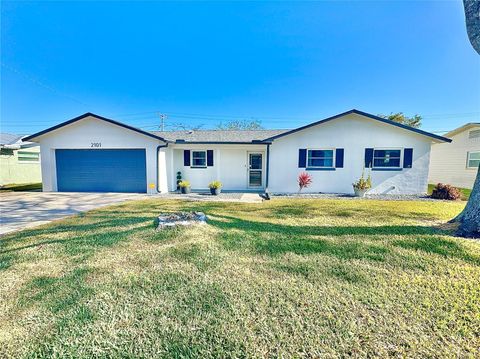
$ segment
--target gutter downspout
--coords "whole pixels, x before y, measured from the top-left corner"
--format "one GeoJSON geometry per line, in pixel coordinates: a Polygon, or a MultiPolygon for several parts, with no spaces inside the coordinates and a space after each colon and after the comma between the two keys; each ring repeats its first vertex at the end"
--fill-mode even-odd
{"type": "Polygon", "coordinates": [[[167,144],[157,146],[156,157],[156,189],[157,193],[161,193],[161,191],[159,189],[159,167],[159,154],[161,149],[164,148],[168,147],[168,143],[165,143],[167,144]]]}
{"type": "Polygon", "coordinates": [[[266,163],[266,180],[265,193],[265,197],[268,201],[270,199],[268,187],[269,185],[269,173],[270,155],[270,144],[267,144],[267,148],[266,163]]]}

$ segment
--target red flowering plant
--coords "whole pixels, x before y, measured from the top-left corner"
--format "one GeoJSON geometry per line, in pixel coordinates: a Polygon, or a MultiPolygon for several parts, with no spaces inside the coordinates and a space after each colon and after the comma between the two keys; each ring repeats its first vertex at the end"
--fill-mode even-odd
{"type": "Polygon", "coordinates": [[[311,175],[305,172],[303,172],[299,174],[298,178],[299,192],[304,188],[306,188],[312,183],[312,179],[311,175]]]}

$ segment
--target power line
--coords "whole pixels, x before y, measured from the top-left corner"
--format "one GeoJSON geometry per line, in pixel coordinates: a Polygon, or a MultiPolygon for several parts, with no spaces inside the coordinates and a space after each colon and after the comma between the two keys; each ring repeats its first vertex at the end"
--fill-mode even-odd
{"type": "MultiPolygon", "coordinates": [[[[291,120],[295,120],[299,121],[303,120],[308,121],[315,121],[320,119],[320,117],[306,117],[300,116],[282,117],[260,116],[246,116],[224,115],[191,114],[182,113],[151,111],[147,111],[134,114],[132,114],[111,116],[114,118],[145,114],[150,114],[152,115],[142,116],[130,119],[130,121],[147,120],[154,119],[162,115],[169,118],[190,119],[208,121],[214,121],[223,120],[227,118],[238,119],[265,120],[269,122],[291,122],[291,120]]],[[[422,119],[434,118],[432,116],[437,116],[438,119],[441,116],[446,118],[449,117],[472,117],[480,114],[480,112],[467,112],[463,113],[441,114],[422,116],[422,119]]],[[[42,123],[51,123],[51,121],[45,120],[29,120],[29,124],[42,123]]],[[[1,121],[6,124],[13,123],[16,123],[8,121],[1,121]]]]}
{"type": "Polygon", "coordinates": [[[1,66],[19,75],[33,83],[41,87],[45,88],[54,93],[60,96],[66,97],[67,98],[84,106],[88,106],[87,104],[67,94],[60,91],[49,85],[47,85],[36,78],[11,66],[4,63],[4,62],[0,62],[1,66]]]}

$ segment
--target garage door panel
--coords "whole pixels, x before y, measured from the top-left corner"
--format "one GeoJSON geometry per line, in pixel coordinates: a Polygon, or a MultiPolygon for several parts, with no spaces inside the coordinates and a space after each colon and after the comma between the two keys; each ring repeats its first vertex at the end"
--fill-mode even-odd
{"type": "Polygon", "coordinates": [[[144,149],[113,149],[91,150],[69,149],[56,149],[57,186],[58,191],[69,192],[146,192],[146,155],[144,149]]]}

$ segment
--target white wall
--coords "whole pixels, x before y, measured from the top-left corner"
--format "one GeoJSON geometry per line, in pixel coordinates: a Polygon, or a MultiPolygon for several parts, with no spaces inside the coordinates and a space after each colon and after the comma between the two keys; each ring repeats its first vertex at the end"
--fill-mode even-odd
{"type": "Polygon", "coordinates": [[[439,144],[435,144],[432,146],[430,166],[429,183],[445,183],[464,188],[472,188],[477,173],[476,169],[467,168],[467,152],[472,151],[480,151],[480,138],[469,138],[469,132],[473,130],[480,129],[480,126],[476,126],[467,129],[455,135],[451,136],[452,142],[449,144],[445,143],[439,144]]]}
{"type": "MultiPolygon", "coordinates": [[[[157,179],[156,171],[157,165],[157,146],[163,144],[163,142],[123,127],[119,126],[92,117],[91,116],[74,123],[48,133],[35,140],[40,143],[41,153],[42,179],[44,191],[57,191],[55,156],[55,149],[146,149],[146,172],[147,182],[145,185],[148,193],[156,193],[157,179]],[[101,148],[92,148],[91,143],[101,143],[101,148]],[[154,184],[155,188],[150,188],[149,184],[154,184]]],[[[160,187],[166,190],[166,183],[161,183],[160,187]]],[[[159,154],[163,162],[165,154],[159,154]]],[[[121,182],[121,173],[118,173],[118,178],[121,182]]]]}
{"type": "Polygon", "coordinates": [[[297,176],[306,169],[298,168],[298,151],[302,148],[344,148],[344,168],[338,168],[334,171],[307,171],[312,175],[313,181],[311,186],[303,192],[348,193],[353,193],[352,183],[360,177],[364,163],[365,148],[381,147],[386,148],[413,148],[413,159],[412,168],[399,171],[372,171],[372,188],[370,193],[412,194],[425,193],[427,189],[427,184],[431,139],[415,133],[354,114],[350,114],[344,117],[285,136],[273,141],[270,152],[270,169],[269,190],[273,193],[289,193],[298,191],[297,176]]]}
{"type": "Polygon", "coordinates": [[[208,189],[208,185],[211,181],[218,180],[222,182],[224,190],[244,190],[248,189],[247,166],[248,156],[248,152],[258,152],[264,154],[263,159],[263,184],[265,184],[265,175],[266,145],[224,145],[176,144],[174,145],[169,145],[173,162],[170,178],[170,190],[176,190],[176,174],[179,170],[182,175],[182,179],[189,181],[192,189],[199,190],[203,190],[208,189]],[[214,166],[203,168],[193,168],[184,166],[183,157],[183,153],[184,149],[191,150],[213,150],[214,156],[214,166]]]}
{"type": "MultiPolygon", "coordinates": [[[[334,171],[312,171],[313,185],[304,192],[330,192],[353,193],[352,184],[361,174],[364,162],[364,148],[378,147],[389,148],[413,148],[413,168],[399,171],[372,171],[373,186],[372,193],[425,193],[427,186],[428,168],[431,139],[421,135],[372,120],[359,115],[352,114],[340,119],[334,120],[319,126],[315,126],[275,140],[270,148],[270,165],[269,188],[270,192],[294,192],[298,190],[297,175],[305,169],[298,168],[298,149],[303,148],[345,148],[344,168],[339,168],[334,171]]],[[[37,139],[41,146],[42,172],[44,191],[56,191],[55,149],[92,149],[91,142],[100,142],[102,149],[137,148],[146,149],[147,187],[148,193],[155,193],[157,186],[157,159],[158,165],[159,189],[163,192],[176,190],[176,172],[180,170],[183,179],[190,181],[193,189],[207,189],[208,183],[214,180],[221,180],[224,190],[244,190],[248,188],[248,152],[263,152],[263,182],[265,186],[266,162],[266,145],[235,145],[169,144],[167,148],[162,148],[157,156],[157,146],[165,144],[163,142],[122,127],[90,117],[46,134],[37,139]],[[203,169],[195,169],[183,166],[183,149],[214,150],[214,166],[203,169]],[[148,184],[154,184],[155,188],[150,188],[148,184]]]]}

